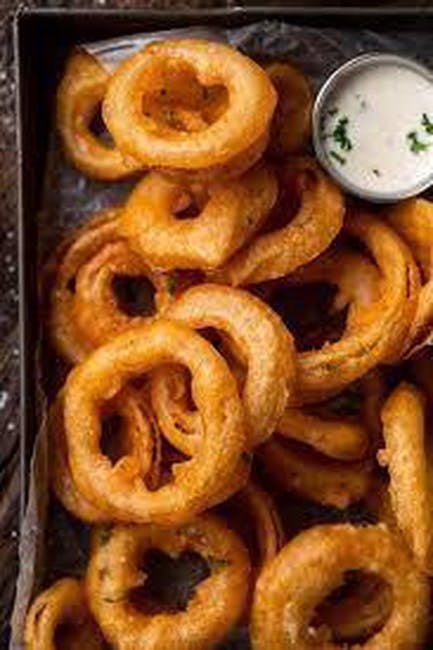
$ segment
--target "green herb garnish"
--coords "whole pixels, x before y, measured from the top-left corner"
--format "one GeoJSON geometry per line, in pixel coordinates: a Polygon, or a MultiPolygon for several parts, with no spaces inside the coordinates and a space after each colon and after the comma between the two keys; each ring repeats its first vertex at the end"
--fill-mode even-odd
{"type": "Polygon", "coordinates": [[[433,135],[433,121],[431,121],[426,113],[423,113],[422,118],[422,125],[427,134],[432,135],[433,135]]]}
{"type": "Polygon", "coordinates": [[[430,144],[423,142],[418,139],[418,134],[416,131],[412,131],[407,134],[406,138],[410,144],[410,151],[413,153],[418,154],[428,149],[430,144]]]}
{"type": "Polygon", "coordinates": [[[121,602],[125,599],[121,596],[119,597],[107,596],[103,596],[102,599],[105,602],[110,604],[114,604],[120,602],[121,602]]]}
{"type": "Polygon", "coordinates": [[[342,165],[343,165],[346,163],[346,159],[336,152],[337,151],[331,150],[330,152],[330,156],[334,158],[336,160],[342,165]]]}
{"type": "Polygon", "coordinates": [[[101,545],[101,546],[105,545],[109,542],[111,535],[111,527],[105,526],[107,527],[101,527],[99,530],[99,541],[101,545]]]}
{"type": "Polygon", "coordinates": [[[327,405],[330,411],[336,415],[345,416],[354,416],[359,414],[362,404],[362,397],[360,394],[350,390],[348,390],[329,400],[328,399],[327,405]]]}
{"type": "Polygon", "coordinates": [[[172,276],[168,276],[167,280],[166,281],[166,288],[170,295],[174,295],[176,291],[176,287],[177,281],[176,283],[176,278],[172,276]]]}
{"type": "Polygon", "coordinates": [[[349,123],[349,119],[346,115],[345,117],[339,119],[337,124],[332,133],[332,136],[336,144],[338,144],[343,151],[349,151],[353,149],[353,145],[347,134],[347,128],[349,123]]]}
{"type": "Polygon", "coordinates": [[[211,556],[207,556],[206,559],[207,562],[211,571],[218,571],[227,567],[231,564],[230,563],[229,561],[223,558],[216,558],[211,556]]]}

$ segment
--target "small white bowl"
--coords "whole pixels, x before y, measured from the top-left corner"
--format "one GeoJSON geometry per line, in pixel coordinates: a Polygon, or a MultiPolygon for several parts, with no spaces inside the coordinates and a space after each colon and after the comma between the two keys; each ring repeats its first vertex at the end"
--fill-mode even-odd
{"type": "Polygon", "coordinates": [[[332,73],[321,87],[315,100],[312,117],[313,143],[317,157],[322,165],[340,186],[351,194],[372,202],[381,203],[393,202],[416,195],[428,189],[433,183],[433,169],[428,172],[427,176],[416,183],[413,187],[405,188],[399,191],[383,192],[373,190],[357,185],[345,176],[340,167],[336,165],[325,149],[322,128],[324,117],[328,106],[328,102],[335,93],[341,83],[354,74],[368,67],[383,64],[392,64],[405,67],[410,69],[426,79],[433,85],[433,73],[427,68],[408,58],[396,55],[374,52],[370,52],[356,57],[348,61],[332,73]]]}

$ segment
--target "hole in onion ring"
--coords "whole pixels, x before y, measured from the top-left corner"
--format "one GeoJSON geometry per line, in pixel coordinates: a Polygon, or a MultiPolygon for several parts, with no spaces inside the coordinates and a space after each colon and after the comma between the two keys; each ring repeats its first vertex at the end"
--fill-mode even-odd
{"type": "Polygon", "coordinates": [[[353,570],[345,573],[344,582],[325,599],[316,609],[312,624],[318,630],[325,628],[333,641],[337,643],[363,643],[370,637],[380,631],[387,621],[392,611],[393,605],[392,587],[378,575],[361,571],[353,570]]]}
{"type": "Polygon", "coordinates": [[[76,290],[76,277],[74,274],[68,281],[66,285],[67,290],[71,293],[74,294],[75,294],[76,290]]]}
{"type": "Polygon", "coordinates": [[[296,346],[299,351],[319,349],[327,342],[332,343],[338,341],[344,333],[348,309],[348,305],[338,311],[334,303],[337,292],[336,286],[325,283],[309,283],[307,291],[305,286],[291,286],[277,285],[275,290],[271,292],[268,302],[271,306],[280,316],[295,338],[296,346]]]}
{"type": "Polygon", "coordinates": [[[70,622],[62,622],[56,627],[54,634],[54,648],[59,649],[66,650],[74,648],[74,644],[76,644],[77,630],[77,626],[70,622]]]}
{"type": "Polygon", "coordinates": [[[148,278],[144,276],[114,276],[112,283],[112,287],[118,306],[123,312],[132,317],[139,316],[150,316],[155,313],[156,309],[155,304],[155,288],[148,278]]]}
{"type": "Polygon", "coordinates": [[[330,398],[323,402],[310,406],[307,410],[319,416],[324,420],[331,419],[336,416],[344,418],[355,418],[360,416],[362,408],[363,398],[359,383],[355,382],[346,389],[335,396],[330,398]]]}
{"type": "Polygon", "coordinates": [[[114,148],[114,142],[103,120],[102,113],[102,104],[100,101],[95,108],[95,110],[88,127],[90,132],[100,140],[105,146],[109,147],[114,148]]]}
{"type": "Polygon", "coordinates": [[[100,444],[103,455],[107,457],[114,466],[129,451],[126,447],[122,429],[123,419],[120,415],[110,415],[102,419],[101,428],[101,435],[100,444]]]}
{"type": "Polygon", "coordinates": [[[192,195],[188,196],[189,202],[183,207],[181,209],[175,210],[175,214],[176,218],[180,220],[197,218],[201,213],[202,209],[192,195]]]}
{"type": "Polygon", "coordinates": [[[211,569],[205,559],[196,552],[186,551],[174,558],[158,549],[148,549],[141,565],[141,570],[146,577],[144,585],[135,588],[129,592],[129,600],[135,609],[148,615],[154,615],[165,612],[173,613],[187,610],[189,602],[194,595],[197,585],[211,576],[211,569]]]}
{"type": "Polygon", "coordinates": [[[193,67],[183,62],[168,59],[163,69],[157,65],[148,69],[146,75],[148,83],[143,84],[146,88],[142,98],[142,107],[143,115],[154,123],[154,128],[165,131],[167,135],[177,133],[193,133],[203,130],[221,117],[228,107],[228,93],[223,85],[203,86],[198,80],[193,67]]]}

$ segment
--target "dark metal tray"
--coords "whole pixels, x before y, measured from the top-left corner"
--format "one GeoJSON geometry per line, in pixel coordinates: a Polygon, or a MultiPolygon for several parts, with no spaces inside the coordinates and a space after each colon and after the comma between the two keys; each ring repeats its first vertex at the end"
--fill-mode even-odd
{"type": "Polygon", "coordinates": [[[53,97],[62,63],[69,48],[75,43],[109,38],[129,33],[191,26],[195,24],[231,27],[243,25],[263,19],[280,19],[293,24],[308,27],[329,27],[348,30],[369,29],[385,34],[392,31],[433,32],[433,7],[417,8],[365,8],[358,7],[336,8],[262,7],[245,8],[159,11],[155,10],[97,10],[39,9],[18,11],[15,20],[15,32],[18,126],[19,195],[18,208],[20,287],[21,396],[21,514],[26,502],[30,456],[38,425],[36,403],[36,343],[39,333],[37,287],[37,217],[44,178],[44,167],[51,121],[53,97]]]}

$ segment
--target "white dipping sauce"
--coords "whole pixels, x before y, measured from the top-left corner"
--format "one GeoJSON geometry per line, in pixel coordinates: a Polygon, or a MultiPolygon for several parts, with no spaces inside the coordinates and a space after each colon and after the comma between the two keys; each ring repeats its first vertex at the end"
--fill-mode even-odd
{"type": "Polygon", "coordinates": [[[419,72],[403,65],[384,61],[368,65],[355,70],[341,80],[326,100],[321,112],[320,137],[327,160],[338,172],[355,186],[368,192],[391,193],[407,192],[426,181],[433,173],[433,83],[419,72]]]}

